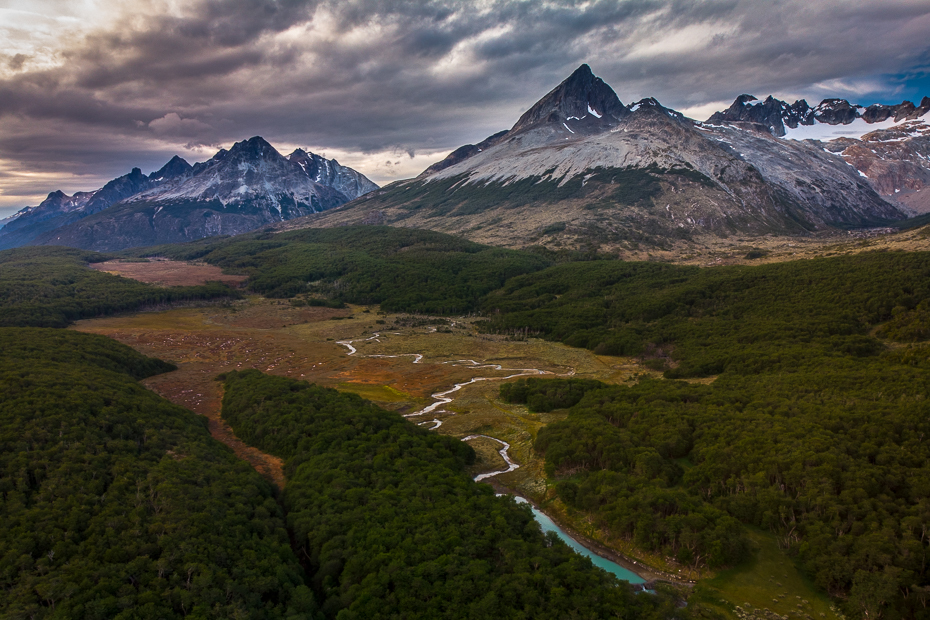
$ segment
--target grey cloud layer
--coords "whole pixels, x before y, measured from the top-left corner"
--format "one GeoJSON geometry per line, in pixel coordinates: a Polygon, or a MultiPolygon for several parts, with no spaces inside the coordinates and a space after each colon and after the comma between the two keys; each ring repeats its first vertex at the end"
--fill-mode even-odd
{"type": "MultiPolygon", "coordinates": [[[[834,94],[856,98],[864,83],[886,88],[875,76],[905,71],[926,56],[930,9],[926,1],[890,0],[879,3],[853,0],[763,0],[493,1],[480,2],[376,0],[196,0],[182,4],[182,12],[153,14],[154,0],[102,27],[60,45],[58,66],[36,66],[20,53],[0,62],[0,162],[14,162],[21,168],[109,177],[198,145],[220,145],[259,134],[270,140],[358,153],[447,150],[511,125],[521,112],[584,61],[615,88],[624,102],[650,95],[677,109],[730,99],[743,92],[825,95],[823,82],[847,91],[834,94]]],[[[0,177],[0,191],[10,196],[16,177],[0,177]]]]}

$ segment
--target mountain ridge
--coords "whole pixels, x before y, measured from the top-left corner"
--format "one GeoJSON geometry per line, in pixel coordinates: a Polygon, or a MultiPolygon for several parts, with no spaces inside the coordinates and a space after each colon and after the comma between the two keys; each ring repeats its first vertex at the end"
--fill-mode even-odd
{"type": "Polygon", "coordinates": [[[769,95],[763,102],[751,95],[740,95],[728,109],[711,115],[706,124],[726,124],[791,140],[815,140],[823,143],[825,149],[841,157],[861,175],[886,201],[915,213],[930,213],[930,102],[930,97],[923,97],[919,105],[907,101],[894,105],[873,104],[867,107],[851,104],[846,99],[826,99],[813,108],[803,99],[790,105],[769,95]]]}
{"type": "Polygon", "coordinates": [[[704,235],[752,234],[806,235],[821,231],[884,225],[908,217],[909,209],[883,199],[863,176],[841,157],[808,140],[781,140],[767,131],[694,121],[648,97],[628,106],[584,64],[527,110],[507,132],[499,132],[479,144],[460,147],[413,179],[399,181],[331,212],[286,223],[281,228],[372,223],[422,227],[508,247],[542,244],[597,245],[632,248],[643,242],[660,245],[704,235]]]}
{"type": "Polygon", "coordinates": [[[791,104],[770,95],[763,101],[750,94],[744,94],[737,97],[726,110],[716,112],[705,122],[711,124],[747,122],[766,126],[773,135],[780,137],[788,134],[787,129],[796,129],[800,126],[812,126],[816,124],[841,125],[849,125],[859,119],[870,125],[893,119],[895,123],[907,120],[915,120],[925,115],[930,109],[930,97],[924,96],[919,106],[907,100],[895,105],[873,104],[867,107],[850,103],[847,99],[831,98],[822,100],[818,105],[811,107],[805,99],[798,100],[791,104]]]}
{"type": "Polygon", "coordinates": [[[113,251],[142,244],[186,241],[219,234],[237,234],[274,222],[332,208],[379,187],[362,174],[335,161],[298,149],[286,157],[260,136],[235,143],[229,150],[221,149],[209,160],[192,165],[176,155],[160,169],[145,176],[138,167],[92,192],[80,192],[70,197],[60,191],[52,192],[40,205],[22,210],[0,228],[0,249],[25,245],[65,245],[90,249],[113,251]]]}

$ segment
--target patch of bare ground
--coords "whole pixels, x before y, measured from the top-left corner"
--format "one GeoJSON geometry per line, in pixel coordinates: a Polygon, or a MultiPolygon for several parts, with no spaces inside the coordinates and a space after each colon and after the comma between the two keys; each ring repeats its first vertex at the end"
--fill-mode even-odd
{"type": "Polygon", "coordinates": [[[237,457],[246,461],[264,477],[282,490],[285,485],[285,478],[283,470],[283,460],[247,445],[237,438],[232,430],[221,417],[222,391],[220,382],[209,377],[209,371],[186,368],[175,372],[149,378],[143,381],[144,385],[174,403],[206,417],[210,434],[233,450],[237,457]]]}
{"type": "Polygon", "coordinates": [[[100,263],[93,263],[89,265],[91,269],[97,270],[151,284],[162,286],[191,286],[204,284],[210,281],[218,281],[234,286],[239,286],[248,276],[224,274],[220,268],[212,265],[185,262],[153,258],[146,261],[134,260],[113,260],[100,263]]]}
{"type": "MultiPolygon", "coordinates": [[[[903,232],[892,228],[878,228],[849,231],[825,230],[802,236],[734,234],[720,237],[692,227],[687,238],[656,237],[651,241],[635,240],[620,229],[610,232],[601,215],[583,208],[583,203],[565,202],[566,210],[542,210],[535,208],[491,210],[465,218],[429,218],[422,214],[413,216],[405,211],[397,223],[404,226],[417,226],[463,237],[476,242],[517,249],[533,246],[543,246],[553,250],[593,249],[629,261],[653,261],[702,266],[713,266],[781,262],[875,250],[930,251],[930,227],[903,232]],[[548,228],[557,225],[565,229],[555,234],[545,234],[548,228]]],[[[357,209],[336,209],[282,223],[278,227],[279,231],[311,227],[329,227],[363,223],[357,209]]],[[[396,222],[390,215],[382,224],[396,222]]]]}
{"type": "Polygon", "coordinates": [[[657,261],[700,266],[751,265],[844,255],[848,255],[871,251],[930,251],[930,228],[903,231],[887,228],[876,229],[825,233],[802,237],[791,237],[770,235],[758,236],[744,236],[736,235],[725,238],[708,236],[689,241],[676,242],[667,249],[642,248],[638,249],[603,247],[602,251],[616,252],[622,259],[657,261]]]}

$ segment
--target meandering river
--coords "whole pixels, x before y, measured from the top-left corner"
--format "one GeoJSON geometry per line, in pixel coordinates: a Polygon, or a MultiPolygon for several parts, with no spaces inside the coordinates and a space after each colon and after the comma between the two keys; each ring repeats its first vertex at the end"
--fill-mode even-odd
{"type": "MultiPolygon", "coordinates": [[[[409,418],[434,413],[449,413],[439,408],[453,401],[450,395],[469,385],[480,381],[503,380],[524,376],[539,375],[570,376],[574,374],[574,369],[564,375],[556,375],[551,372],[533,368],[525,369],[509,369],[496,364],[483,364],[472,359],[443,362],[449,364],[468,366],[477,369],[491,368],[495,370],[516,373],[501,377],[474,377],[468,381],[456,384],[452,388],[431,395],[435,402],[420,410],[404,416],[409,418]]],[[[576,552],[590,559],[597,566],[613,574],[618,578],[633,584],[643,584],[646,580],[635,573],[589,549],[568,535],[546,515],[531,505],[533,515],[544,532],[552,531],[571,548],[576,552]]],[[[461,441],[483,438],[498,442],[502,446],[499,453],[507,465],[506,469],[476,475],[473,480],[478,481],[512,471],[520,467],[509,456],[510,444],[498,438],[478,434],[465,437],[461,441]]],[[[352,343],[373,340],[380,342],[380,333],[374,333],[371,337],[363,339],[337,341],[338,344],[347,348],[349,357],[357,354],[357,349],[352,343]]],[[[369,355],[364,357],[386,358],[413,357],[412,363],[419,364],[423,359],[423,354],[417,353],[391,355],[369,355]]],[[[434,430],[443,424],[439,419],[418,423],[422,425],[431,424],[430,430],[434,430]]],[[[515,495],[516,501],[520,503],[530,503],[525,499],[515,495]]]]}

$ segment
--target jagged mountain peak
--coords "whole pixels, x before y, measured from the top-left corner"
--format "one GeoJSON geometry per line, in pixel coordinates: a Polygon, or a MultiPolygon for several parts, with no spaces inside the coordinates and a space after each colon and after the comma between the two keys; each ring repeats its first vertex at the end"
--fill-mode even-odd
{"type": "Polygon", "coordinates": [[[318,154],[303,149],[298,147],[293,152],[286,156],[286,159],[293,162],[320,161],[330,162],[331,164],[340,165],[335,158],[328,159],[318,154]]]}
{"type": "Polygon", "coordinates": [[[656,99],[652,97],[647,97],[631,104],[629,110],[633,113],[639,112],[640,114],[644,111],[651,111],[660,113],[678,120],[685,120],[684,115],[677,111],[664,106],[656,99]]]}
{"type": "Polygon", "coordinates": [[[518,133],[540,125],[551,124],[561,124],[568,120],[585,121],[590,125],[602,128],[606,125],[612,125],[626,117],[630,113],[610,86],[600,78],[595,76],[587,64],[583,64],[567,78],[530,108],[511,129],[511,133],[518,133]]]}
{"type": "Polygon", "coordinates": [[[272,157],[282,157],[278,151],[268,142],[260,136],[255,136],[249,139],[237,142],[230,148],[229,155],[233,156],[272,157]]]}
{"type": "Polygon", "coordinates": [[[297,148],[285,158],[291,163],[300,167],[303,171],[312,181],[335,188],[351,200],[378,188],[375,184],[363,175],[352,169],[340,164],[334,159],[329,159],[317,154],[297,148]]]}
{"type": "MultiPolygon", "coordinates": [[[[881,198],[853,168],[818,145],[798,141],[776,140],[762,132],[811,118],[813,112],[804,100],[791,105],[775,98],[740,94],[720,124],[700,124],[648,97],[624,107],[613,90],[584,65],[539,100],[504,135],[496,134],[481,143],[461,146],[413,180],[399,182],[343,208],[313,219],[312,226],[372,223],[418,226],[462,234],[470,239],[510,246],[545,244],[561,231],[556,247],[569,236],[583,246],[595,239],[620,246],[653,232],[666,239],[708,234],[804,234],[827,229],[872,226],[906,217],[903,211],[881,198]],[[739,126],[739,121],[748,121],[752,128],[739,126]]],[[[822,106],[821,112],[847,110],[839,101],[822,106]]]]}
{"type": "Polygon", "coordinates": [[[190,171],[192,167],[188,162],[179,156],[175,155],[161,168],[148,176],[153,181],[158,182],[178,177],[183,175],[190,171]]]}
{"type": "Polygon", "coordinates": [[[296,163],[316,161],[329,161],[333,163],[338,163],[335,159],[327,160],[323,157],[310,151],[307,151],[301,148],[296,148],[293,152],[286,156],[288,160],[296,163]]]}
{"type": "Polygon", "coordinates": [[[61,191],[53,192],[39,206],[25,210],[14,220],[6,220],[0,232],[0,249],[27,244],[51,244],[112,250],[138,245],[183,241],[219,234],[237,234],[270,223],[335,207],[379,187],[363,175],[332,160],[298,149],[286,158],[260,135],[235,143],[229,150],[221,149],[210,159],[192,166],[180,156],[174,156],[161,168],[147,176],[137,167],[93,192],[79,192],[70,197],[61,191]]]}
{"type": "MultiPolygon", "coordinates": [[[[743,93],[726,110],[713,114],[706,122],[710,124],[739,123],[755,124],[757,129],[766,130],[778,137],[784,137],[800,127],[811,127],[817,125],[845,125],[858,124],[862,133],[869,131],[868,126],[891,120],[895,123],[922,118],[930,109],[930,98],[924,96],[919,107],[908,101],[895,105],[875,104],[865,107],[840,98],[826,98],[812,108],[804,98],[791,104],[768,95],[764,101],[743,93]]],[[[813,137],[817,132],[801,131],[802,137],[813,137]]],[[[857,132],[845,132],[850,135],[857,132]]]]}

